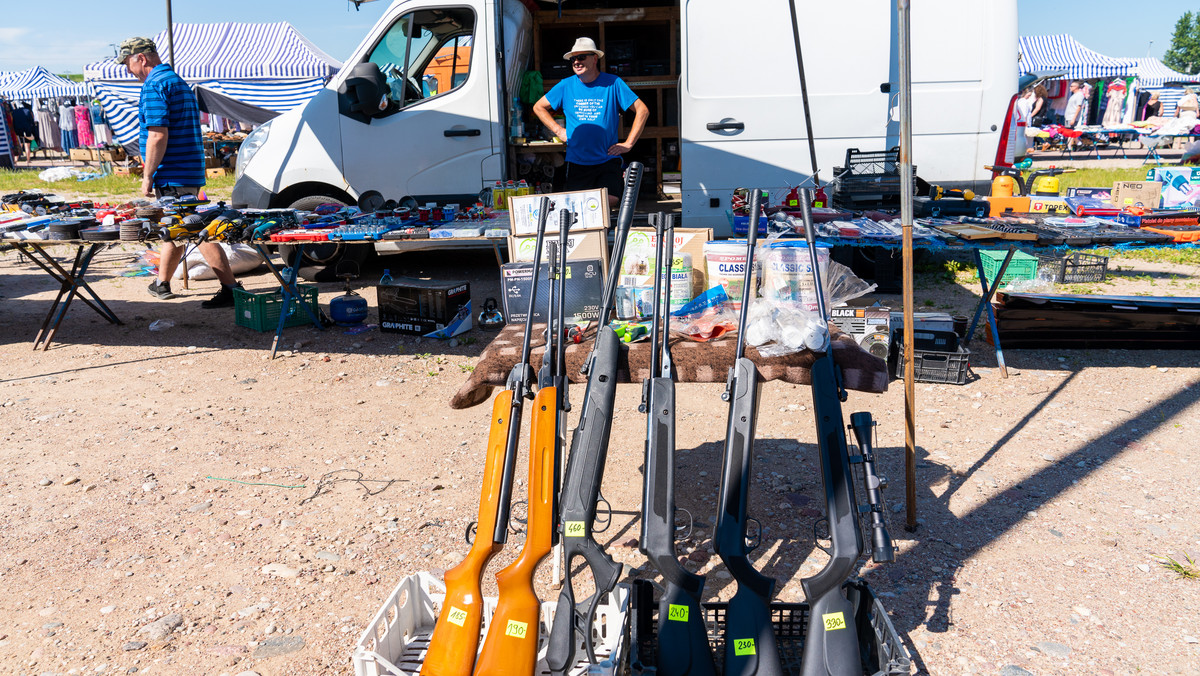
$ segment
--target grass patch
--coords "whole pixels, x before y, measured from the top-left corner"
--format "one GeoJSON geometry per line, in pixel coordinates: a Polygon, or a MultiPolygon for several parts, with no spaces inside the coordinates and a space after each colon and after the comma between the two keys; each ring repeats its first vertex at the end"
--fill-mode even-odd
{"type": "MultiPolygon", "coordinates": [[[[65,195],[79,195],[96,199],[123,202],[139,197],[141,182],[139,177],[109,175],[86,181],[81,181],[68,179],[51,183],[38,178],[39,170],[19,169],[17,170],[0,170],[0,193],[6,194],[37,189],[47,193],[61,193],[65,195]]],[[[211,198],[222,199],[229,199],[235,180],[233,174],[208,179],[205,187],[211,198]]]]}
{"type": "Polygon", "coordinates": [[[1080,168],[1072,172],[1059,175],[1060,190],[1065,196],[1067,187],[1102,187],[1110,189],[1116,181],[1145,181],[1147,167],[1138,168],[1113,169],[1101,168],[1080,168]]]}
{"type": "Polygon", "coordinates": [[[1196,561],[1185,553],[1184,556],[1185,562],[1180,562],[1169,556],[1156,557],[1161,565],[1165,568],[1173,572],[1181,579],[1200,579],[1200,567],[1198,567],[1196,561]]]}
{"type": "Polygon", "coordinates": [[[1106,256],[1113,260],[1137,260],[1147,262],[1196,266],[1200,266],[1200,248],[1139,247],[1126,249],[1115,249],[1109,248],[1097,249],[1095,253],[1106,256]]]}

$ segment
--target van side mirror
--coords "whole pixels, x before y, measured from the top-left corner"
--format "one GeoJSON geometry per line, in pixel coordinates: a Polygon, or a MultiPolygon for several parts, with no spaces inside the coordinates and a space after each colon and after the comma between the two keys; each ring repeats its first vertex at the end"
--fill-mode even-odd
{"type": "Polygon", "coordinates": [[[343,113],[369,123],[369,119],[379,115],[388,109],[390,89],[377,64],[370,62],[364,62],[353,67],[350,74],[338,88],[339,107],[343,113]]]}

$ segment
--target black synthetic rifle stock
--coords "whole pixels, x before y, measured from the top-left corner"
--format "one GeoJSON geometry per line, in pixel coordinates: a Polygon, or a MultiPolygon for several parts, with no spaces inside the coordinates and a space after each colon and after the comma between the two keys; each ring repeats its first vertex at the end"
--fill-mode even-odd
{"type": "Polygon", "coordinates": [[[747,545],[748,509],[758,397],[761,386],[754,363],[743,355],[748,307],[757,294],[753,285],[754,253],[760,209],[761,191],[755,188],[751,193],[746,266],[738,327],[735,364],[730,371],[723,399],[730,402],[722,470],[714,547],[737,584],[737,591],[729,602],[725,625],[724,675],[729,676],[784,676],[770,612],[776,581],[755,569],[748,556],[752,548],[747,545]]]}
{"type": "Polygon", "coordinates": [[[659,676],[713,676],[716,672],[700,601],[706,578],[689,572],[680,565],[675,550],[675,391],[669,345],[670,326],[668,306],[663,297],[670,299],[670,270],[673,258],[674,216],[660,213],[651,216],[658,243],[655,272],[650,375],[643,385],[642,410],[647,414],[647,434],[645,450],[643,502],[640,548],[662,576],[664,590],[658,605],[656,669],[659,676]]]}
{"type": "MultiPolygon", "coordinates": [[[[845,397],[838,368],[834,362],[826,324],[820,348],[813,350],[816,358],[811,367],[811,385],[818,445],[831,546],[827,551],[830,557],[825,567],[813,576],[801,581],[810,612],[801,672],[803,676],[857,676],[863,673],[859,640],[854,619],[854,603],[844,594],[843,587],[856,568],[864,547],[859,524],[859,510],[852,481],[851,458],[846,440],[841,404],[845,397]]],[[[864,455],[854,459],[860,463],[866,457],[872,464],[863,463],[871,512],[879,512],[879,480],[874,474],[869,435],[873,424],[868,413],[854,413],[856,434],[867,434],[865,446],[860,442],[864,455]]],[[[828,318],[815,248],[810,206],[812,197],[809,190],[803,189],[800,199],[821,321],[828,318]]],[[[880,528],[873,528],[876,561],[890,561],[893,555],[891,542],[883,525],[881,513],[874,513],[873,520],[880,528]]]]}
{"type": "Polygon", "coordinates": [[[640,163],[632,162],[626,171],[624,192],[618,215],[616,232],[593,349],[582,370],[588,379],[578,425],[573,432],[561,496],[561,531],[565,576],[549,638],[546,660],[553,674],[564,674],[574,664],[577,640],[582,637],[590,663],[597,663],[591,628],[596,609],[604,594],[613,590],[623,570],[594,539],[593,528],[609,443],[615,397],[620,341],[607,322],[613,307],[624,248],[642,178],[643,167],[640,163]],[[594,595],[575,604],[572,567],[576,557],[583,557],[590,569],[595,586],[594,595]]]}

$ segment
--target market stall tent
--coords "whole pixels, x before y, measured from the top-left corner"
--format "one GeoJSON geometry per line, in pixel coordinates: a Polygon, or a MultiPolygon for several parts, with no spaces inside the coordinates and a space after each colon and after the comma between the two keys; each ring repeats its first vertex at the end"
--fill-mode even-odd
{"type": "Polygon", "coordinates": [[[41,66],[37,66],[24,70],[0,75],[0,97],[16,100],[30,100],[66,96],[82,97],[87,95],[87,88],[85,84],[71,81],[51,73],[41,66]]]}
{"type": "Polygon", "coordinates": [[[1110,57],[1087,48],[1066,33],[1057,35],[1027,36],[1019,38],[1019,74],[1054,72],[1063,72],[1066,79],[1092,79],[1136,75],[1138,64],[1136,60],[1110,57]]]}
{"type": "Polygon", "coordinates": [[[1137,58],[1138,65],[1138,78],[1137,83],[1140,88],[1158,93],[1162,104],[1160,115],[1166,117],[1174,117],[1177,103],[1184,93],[1183,87],[1185,83],[1200,82],[1200,76],[1183,74],[1170,68],[1154,57],[1137,58]]]}
{"type": "MultiPolygon", "coordinates": [[[[174,24],[175,71],[194,88],[201,88],[249,107],[261,109],[258,115],[273,116],[301,105],[314,95],[341,66],[340,62],[324,53],[286,22],[268,23],[245,23],[230,22],[213,24],[174,24]]],[[[109,58],[85,66],[84,73],[105,110],[117,141],[124,145],[136,143],[138,136],[137,108],[141,85],[123,66],[109,58]]],[[[153,39],[165,52],[166,34],[164,30],[153,39]]],[[[227,114],[235,108],[225,108],[217,114],[227,114]]]]}

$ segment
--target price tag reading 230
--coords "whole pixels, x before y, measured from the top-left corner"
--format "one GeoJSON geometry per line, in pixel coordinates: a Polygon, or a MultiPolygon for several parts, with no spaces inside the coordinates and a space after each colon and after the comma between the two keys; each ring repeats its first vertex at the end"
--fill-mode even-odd
{"type": "Polygon", "coordinates": [[[735,639],[734,643],[735,653],[736,656],[741,656],[756,655],[756,646],[754,638],[746,638],[744,639],[735,639]]]}

